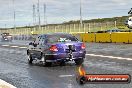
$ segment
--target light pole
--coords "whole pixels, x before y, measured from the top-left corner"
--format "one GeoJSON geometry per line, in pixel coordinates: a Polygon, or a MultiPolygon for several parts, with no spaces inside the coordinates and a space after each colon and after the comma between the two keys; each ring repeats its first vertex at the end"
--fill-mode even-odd
{"type": "Polygon", "coordinates": [[[132,7],[129,12],[127,13],[131,15],[132,15],[132,7]]]}
{"type": "Polygon", "coordinates": [[[46,4],[44,4],[44,25],[48,24],[47,23],[46,14],[46,4]]]}
{"type": "Polygon", "coordinates": [[[15,5],[15,0],[13,0],[13,12],[14,24],[14,29],[16,29],[16,18],[15,5]]]}
{"type": "MultiPolygon", "coordinates": [[[[82,29],[82,0],[80,0],[80,29],[82,29]]],[[[80,33],[80,30],[79,31],[80,33]]]]}
{"type": "Polygon", "coordinates": [[[33,3],[33,26],[37,25],[36,24],[36,16],[35,9],[35,5],[33,3]]]}
{"type": "Polygon", "coordinates": [[[41,24],[40,17],[40,9],[39,11],[40,7],[40,3],[39,0],[38,1],[38,8],[37,12],[38,10],[38,14],[39,26],[39,30],[41,28],[41,24]]]}

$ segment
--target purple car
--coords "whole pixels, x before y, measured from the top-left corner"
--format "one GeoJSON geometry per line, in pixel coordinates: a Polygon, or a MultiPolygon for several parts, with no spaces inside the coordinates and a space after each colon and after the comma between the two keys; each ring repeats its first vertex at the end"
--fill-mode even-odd
{"type": "Polygon", "coordinates": [[[29,64],[32,64],[33,60],[39,60],[45,63],[46,66],[51,66],[52,64],[53,63],[57,63],[55,62],[62,64],[60,65],[65,64],[65,62],[71,61],[75,61],[76,65],[79,65],[83,63],[85,56],[86,52],[85,48],[86,48],[84,43],[79,41],[76,37],[71,35],[71,34],[58,33],[55,33],[51,34],[45,34],[37,36],[33,42],[29,43],[29,46],[27,50],[28,60],[29,64]]]}

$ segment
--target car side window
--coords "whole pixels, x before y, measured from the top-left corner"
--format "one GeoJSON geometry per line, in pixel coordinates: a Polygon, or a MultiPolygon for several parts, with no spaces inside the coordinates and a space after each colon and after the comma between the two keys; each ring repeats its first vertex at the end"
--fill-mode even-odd
{"type": "Polygon", "coordinates": [[[45,45],[45,42],[46,38],[44,36],[42,39],[42,45],[45,45]]]}
{"type": "Polygon", "coordinates": [[[42,40],[43,42],[42,37],[39,42],[40,45],[42,45],[42,40]]]}
{"type": "Polygon", "coordinates": [[[36,38],[35,43],[38,44],[40,39],[40,36],[36,38]]]}
{"type": "Polygon", "coordinates": [[[43,46],[44,44],[45,46],[45,37],[43,35],[39,40],[39,44],[43,46]]]}

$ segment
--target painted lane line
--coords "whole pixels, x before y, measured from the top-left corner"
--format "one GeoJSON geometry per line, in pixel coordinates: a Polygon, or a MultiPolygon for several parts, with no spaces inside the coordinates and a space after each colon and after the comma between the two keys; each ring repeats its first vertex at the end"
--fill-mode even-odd
{"type": "Polygon", "coordinates": [[[0,79],[0,88],[18,88],[14,86],[0,79]]]}
{"type": "Polygon", "coordinates": [[[26,49],[28,47],[20,47],[18,48],[26,49]]]}
{"type": "Polygon", "coordinates": [[[9,46],[11,47],[15,47],[13,48],[18,47],[20,46],[18,46],[9,46]]]}
{"type": "Polygon", "coordinates": [[[127,60],[131,60],[132,62],[132,58],[126,58],[120,57],[108,56],[101,55],[89,54],[85,54],[88,56],[101,57],[106,58],[104,57],[114,59],[127,60]]]}
{"type": "Polygon", "coordinates": [[[63,78],[64,77],[73,77],[75,75],[59,75],[59,77],[63,78]]]}
{"type": "Polygon", "coordinates": [[[10,46],[8,45],[0,45],[3,46],[10,46]]]}

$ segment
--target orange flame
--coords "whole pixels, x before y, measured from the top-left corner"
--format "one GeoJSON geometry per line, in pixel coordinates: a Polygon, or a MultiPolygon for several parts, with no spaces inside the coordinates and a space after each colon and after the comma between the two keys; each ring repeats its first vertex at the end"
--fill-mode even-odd
{"type": "Polygon", "coordinates": [[[80,77],[81,76],[85,76],[86,74],[86,73],[83,67],[81,65],[78,70],[79,72],[80,77]]]}

